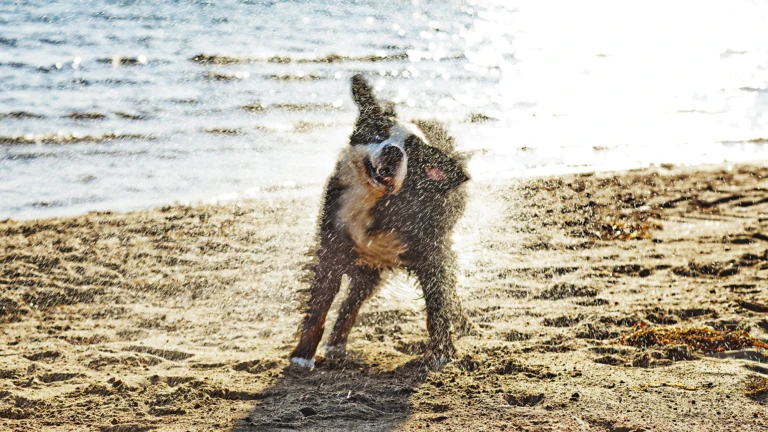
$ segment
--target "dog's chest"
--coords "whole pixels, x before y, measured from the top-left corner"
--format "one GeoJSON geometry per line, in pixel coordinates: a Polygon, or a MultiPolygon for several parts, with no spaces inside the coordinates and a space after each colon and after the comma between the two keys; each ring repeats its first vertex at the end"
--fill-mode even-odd
{"type": "Polygon", "coordinates": [[[347,231],[354,243],[358,264],[365,265],[376,268],[393,268],[403,266],[407,264],[403,256],[408,250],[407,246],[397,232],[372,229],[375,223],[372,211],[381,197],[370,193],[370,190],[362,185],[358,186],[353,185],[346,188],[340,198],[341,204],[336,221],[338,227],[347,231]]]}

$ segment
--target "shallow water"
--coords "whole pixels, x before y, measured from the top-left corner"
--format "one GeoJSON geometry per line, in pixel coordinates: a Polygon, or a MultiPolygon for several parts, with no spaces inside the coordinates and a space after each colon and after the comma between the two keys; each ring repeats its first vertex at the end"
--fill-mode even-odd
{"type": "Polygon", "coordinates": [[[403,117],[437,117],[448,122],[462,149],[473,153],[469,171],[477,179],[582,170],[622,169],[657,163],[701,163],[768,159],[768,6],[758,3],[645,2],[407,1],[287,1],[151,2],[135,1],[21,2],[0,0],[0,218],[24,219],[74,214],[92,210],[123,210],[171,203],[236,199],[273,193],[316,193],[332,168],[338,149],[344,145],[355,115],[348,89],[348,78],[355,73],[366,73],[384,98],[394,101],[403,117]]]}

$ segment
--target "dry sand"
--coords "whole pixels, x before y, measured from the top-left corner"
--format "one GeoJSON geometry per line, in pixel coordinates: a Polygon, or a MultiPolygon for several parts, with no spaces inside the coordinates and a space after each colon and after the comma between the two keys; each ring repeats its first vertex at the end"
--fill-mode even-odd
{"type": "Polygon", "coordinates": [[[427,371],[419,361],[426,337],[423,303],[409,278],[396,275],[364,309],[352,336],[350,360],[321,360],[313,372],[289,367],[286,357],[295,340],[301,291],[307,287],[304,269],[313,237],[319,198],[275,198],[218,206],[174,206],[136,213],[96,213],[70,218],[0,224],[0,430],[102,431],[195,430],[564,430],[629,431],[652,430],[766,430],[768,423],[763,377],[768,376],[765,352],[752,346],[768,339],[768,167],[753,165],[658,169],[613,174],[582,175],[470,184],[470,206],[456,233],[464,305],[482,333],[458,341],[459,359],[438,371],[427,371]],[[695,329],[705,327],[735,339],[719,353],[693,339],[657,345],[645,334],[642,346],[627,345],[624,338],[649,329],[695,329]]]}

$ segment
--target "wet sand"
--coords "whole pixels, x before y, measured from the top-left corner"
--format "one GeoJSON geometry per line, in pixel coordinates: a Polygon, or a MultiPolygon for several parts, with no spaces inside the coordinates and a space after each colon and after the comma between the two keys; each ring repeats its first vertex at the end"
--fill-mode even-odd
{"type": "Polygon", "coordinates": [[[0,224],[0,429],[21,431],[278,430],[575,430],[616,431],[759,430],[768,428],[768,367],[762,347],[768,339],[768,168],[762,164],[689,168],[665,167],[620,173],[590,174],[470,184],[470,205],[458,228],[456,247],[460,256],[460,294],[480,333],[458,341],[459,359],[438,371],[428,371],[419,361],[427,335],[422,301],[410,278],[395,276],[364,308],[351,338],[351,358],[345,361],[320,359],[314,372],[289,367],[286,357],[293,345],[300,316],[296,311],[307,284],[305,270],[320,197],[263,199],[219,206],[173,206],[133,213],[93,213],[79,217],[0,224]]]}

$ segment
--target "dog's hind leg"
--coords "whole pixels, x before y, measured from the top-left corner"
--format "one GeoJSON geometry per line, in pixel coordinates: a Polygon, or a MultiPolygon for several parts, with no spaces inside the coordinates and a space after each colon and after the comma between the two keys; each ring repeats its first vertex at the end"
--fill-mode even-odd
{"type": "Polygon", "coordinates": [[[481,332],[478,328],[469,318],[464,311],[460,298],[457,293],[455,284],[451,285],[445,286],[446,293],[446,297],[451,307],[451,320],[456,337],[460,337],[472,335],[478,336],[481,332]]]}
{"type": "Polygon", "coordinates": [[[301,327],[301,336],[298,344],[291,354],[291,362],[303,366],[310,368],[314,366],[314,357],[318,346],[323,335],[326,316],[334,298],[340,289],[341,279],[346,269],[339,259],[326,249],[318,252],[318,263],[315,271],[315,275],[310,290],[310,297],[307,307],[307,311],[301,327]]]}
{"type": "Polygon", "coordinates": [[[424,293],[427,315],[427,326],[431,341],[430,345],[432,359],[437,367],[452,360],[456,351],[451,338],[451,332],[453,299],[449,298],[455,291],[455,286],[457,282],[450,255],[437,252],[432,252],[426,260],[416,263],[411,269],[417,277],[424,293]]]}
{"type": "Polygon", "coordinates": [[[358,265],[353,268],[349,274],[350,278],[349,292],[347,297],[339,309],[339,314],[328,341],[326,352],[329,356],[344,356],[348,337],[360,309],[364,301],[371,297],[381,280],[380,272],[382,270],[358,265]]]}

